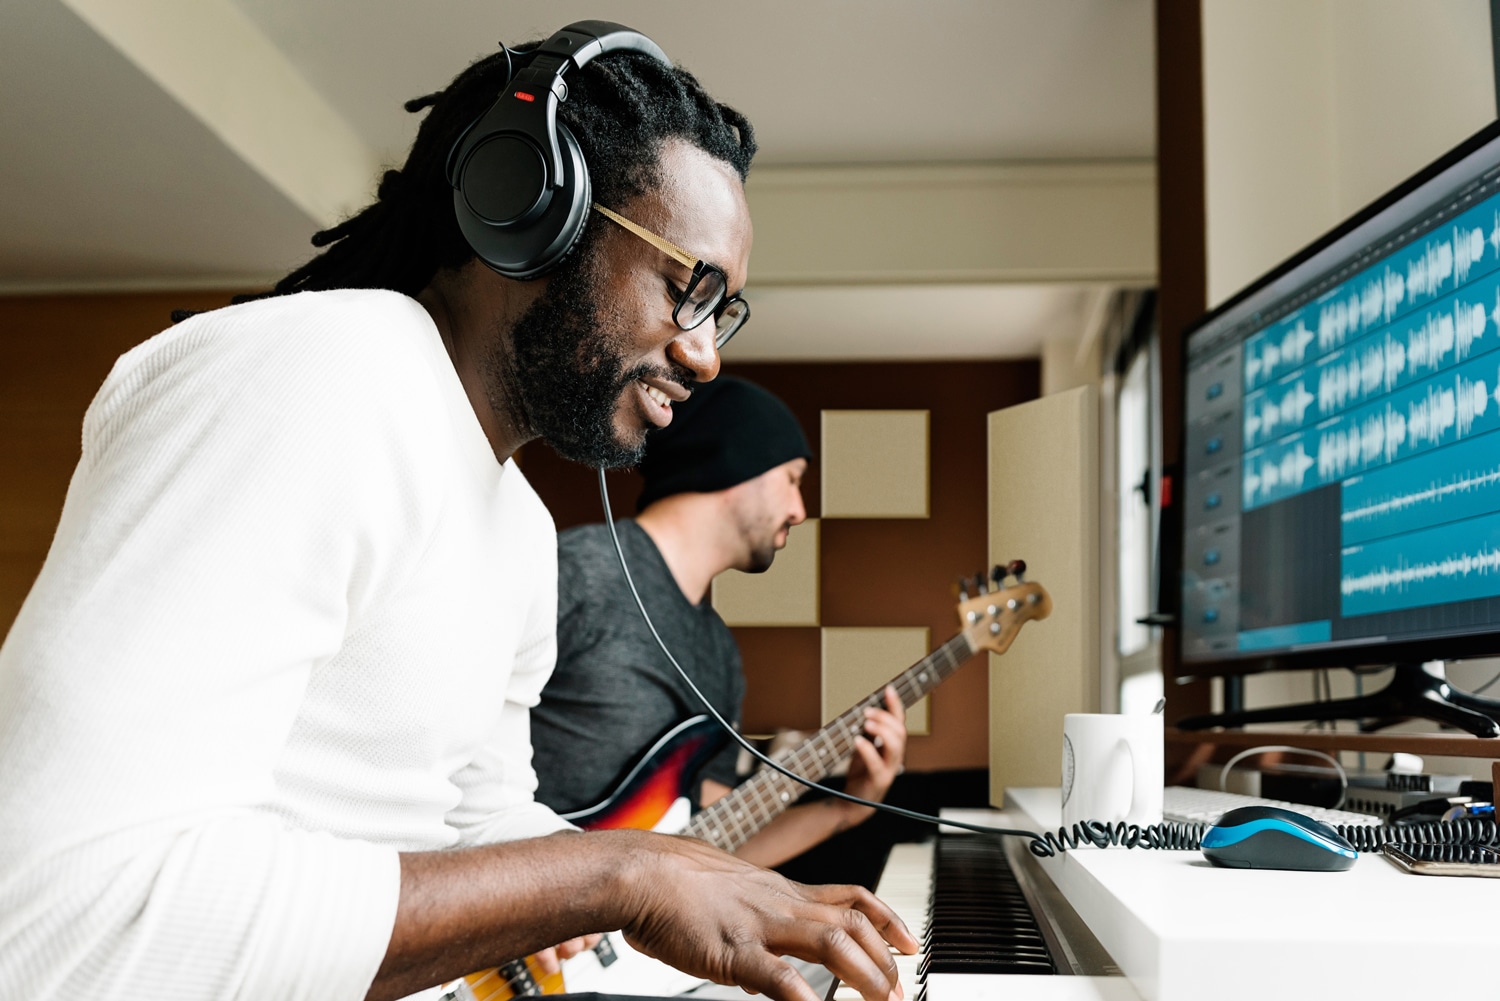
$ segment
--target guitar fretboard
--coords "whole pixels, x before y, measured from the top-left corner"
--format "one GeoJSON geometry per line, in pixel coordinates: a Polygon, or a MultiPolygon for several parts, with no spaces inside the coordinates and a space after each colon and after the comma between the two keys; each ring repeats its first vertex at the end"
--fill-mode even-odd
{"type": "MultiPolygon", "coordinates": [[[[712,805],[696,814],[683,833],[708,841],[725,850],[732,852],[794,803],[806,789],[801,783],[764,766],[758,773],[712,805]]],[[[884,685],[820,729],[813,737],[776,758],[779,764],[806,778],[817,782],[853,753],[854,741],[864,730],[866,708],[883,706],[884,685]]],[[[975,651],[962,631],[890,682],[904,705],[910,707],[958,668],[975,651]]]]}

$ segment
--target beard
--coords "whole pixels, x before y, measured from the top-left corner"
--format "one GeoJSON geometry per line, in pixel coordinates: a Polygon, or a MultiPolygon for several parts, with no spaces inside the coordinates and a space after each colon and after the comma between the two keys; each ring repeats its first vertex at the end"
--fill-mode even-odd
{"type": "Polygon", "coordinates": [[[773,542],[768,541],[754,545],[751,549],[749,565],[743,568],[743,572],[755,574],[763,573],[769,570],[773,564],[777,549],[773,542]]]}
{"type": "Polygon", "coordinates": [[[776,543],[776,536],[785,531],[789,533],[792,527],[789,522],[777,527],[763,536],[759,536],[753,527],[747,526],[742,529],[742,535],[750,540],[748,565],[739,568],[742,572],[757,574],[769,571],[780,548],[776,543]]]}
{"type": "Polygon", "coordinates": [[[691,386],[693,377],[685,370],[666,370],[650,364],[625,369],[625,347],[630,341],[624,316],[601,309],[601,285],[590,255],[581,253],[572,264],[554,274],[543,292],[520,318],[508,337],[497,335],[485,367],[491,406],[510,415],[517,428],[529,436],[541,437],[562,457],[591,467],[616,468],[637,465],[644,452],[647,428],[620,434],[613,421],[621,395],[639,378],[655,376],[691,386]]]}

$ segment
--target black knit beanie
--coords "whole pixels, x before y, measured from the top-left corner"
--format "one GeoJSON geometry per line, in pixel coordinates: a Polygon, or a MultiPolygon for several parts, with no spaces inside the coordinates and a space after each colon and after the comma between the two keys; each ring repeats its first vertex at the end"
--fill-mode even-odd
{"type": "Polygon", "coordinates": [[[695,388],[689,400],[673,404],[673,421],[665,428],[650,432],[639,468],[646,482],[638,503],[638,511],[663,498],[684,492],[712,492],[727,489],[756,477],[773,468],[797,458],[811,459],[812,453],[800,424],[785,404],[764,388],[734,376],[723,376],[695,388]]]}

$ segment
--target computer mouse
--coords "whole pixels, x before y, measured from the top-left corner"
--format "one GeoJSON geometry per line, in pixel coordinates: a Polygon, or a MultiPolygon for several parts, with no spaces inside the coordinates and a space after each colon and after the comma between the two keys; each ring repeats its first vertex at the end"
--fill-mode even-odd
{"type": "Polygon", "coordinates": [[[1328,825],[1296,812],[1268,806],[1246,806],[1227,811],[1205,834],[1201,843],[1203,853],[1214,865],[1233,868],[1274,869],[1312,871],[1341,871],[1351,868],[1358,856],[1354,846],[1328,825]]]}

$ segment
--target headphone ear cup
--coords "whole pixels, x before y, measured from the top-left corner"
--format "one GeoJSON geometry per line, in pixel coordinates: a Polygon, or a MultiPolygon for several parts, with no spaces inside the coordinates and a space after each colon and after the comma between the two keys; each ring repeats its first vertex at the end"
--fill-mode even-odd
{"type": "Polygon", "coordinates": [[[483,162],[472,159],[461,167],[461,175],[453,193],[454,210],[461,230],[478,257],[491,269],[504,276],[521,280],[539,278],[555,267],[575,248],[583,233],[592,203],[590,177],[582,151],[573,133],[560,121],[556,127],[563,163],[562,186],[553,190],[548,204],[537,218],[501,226],[481,218],[471,206],[471,201],[484,205],[486,186],[502,183],[497,176],[487,176],[483,162]]]}

